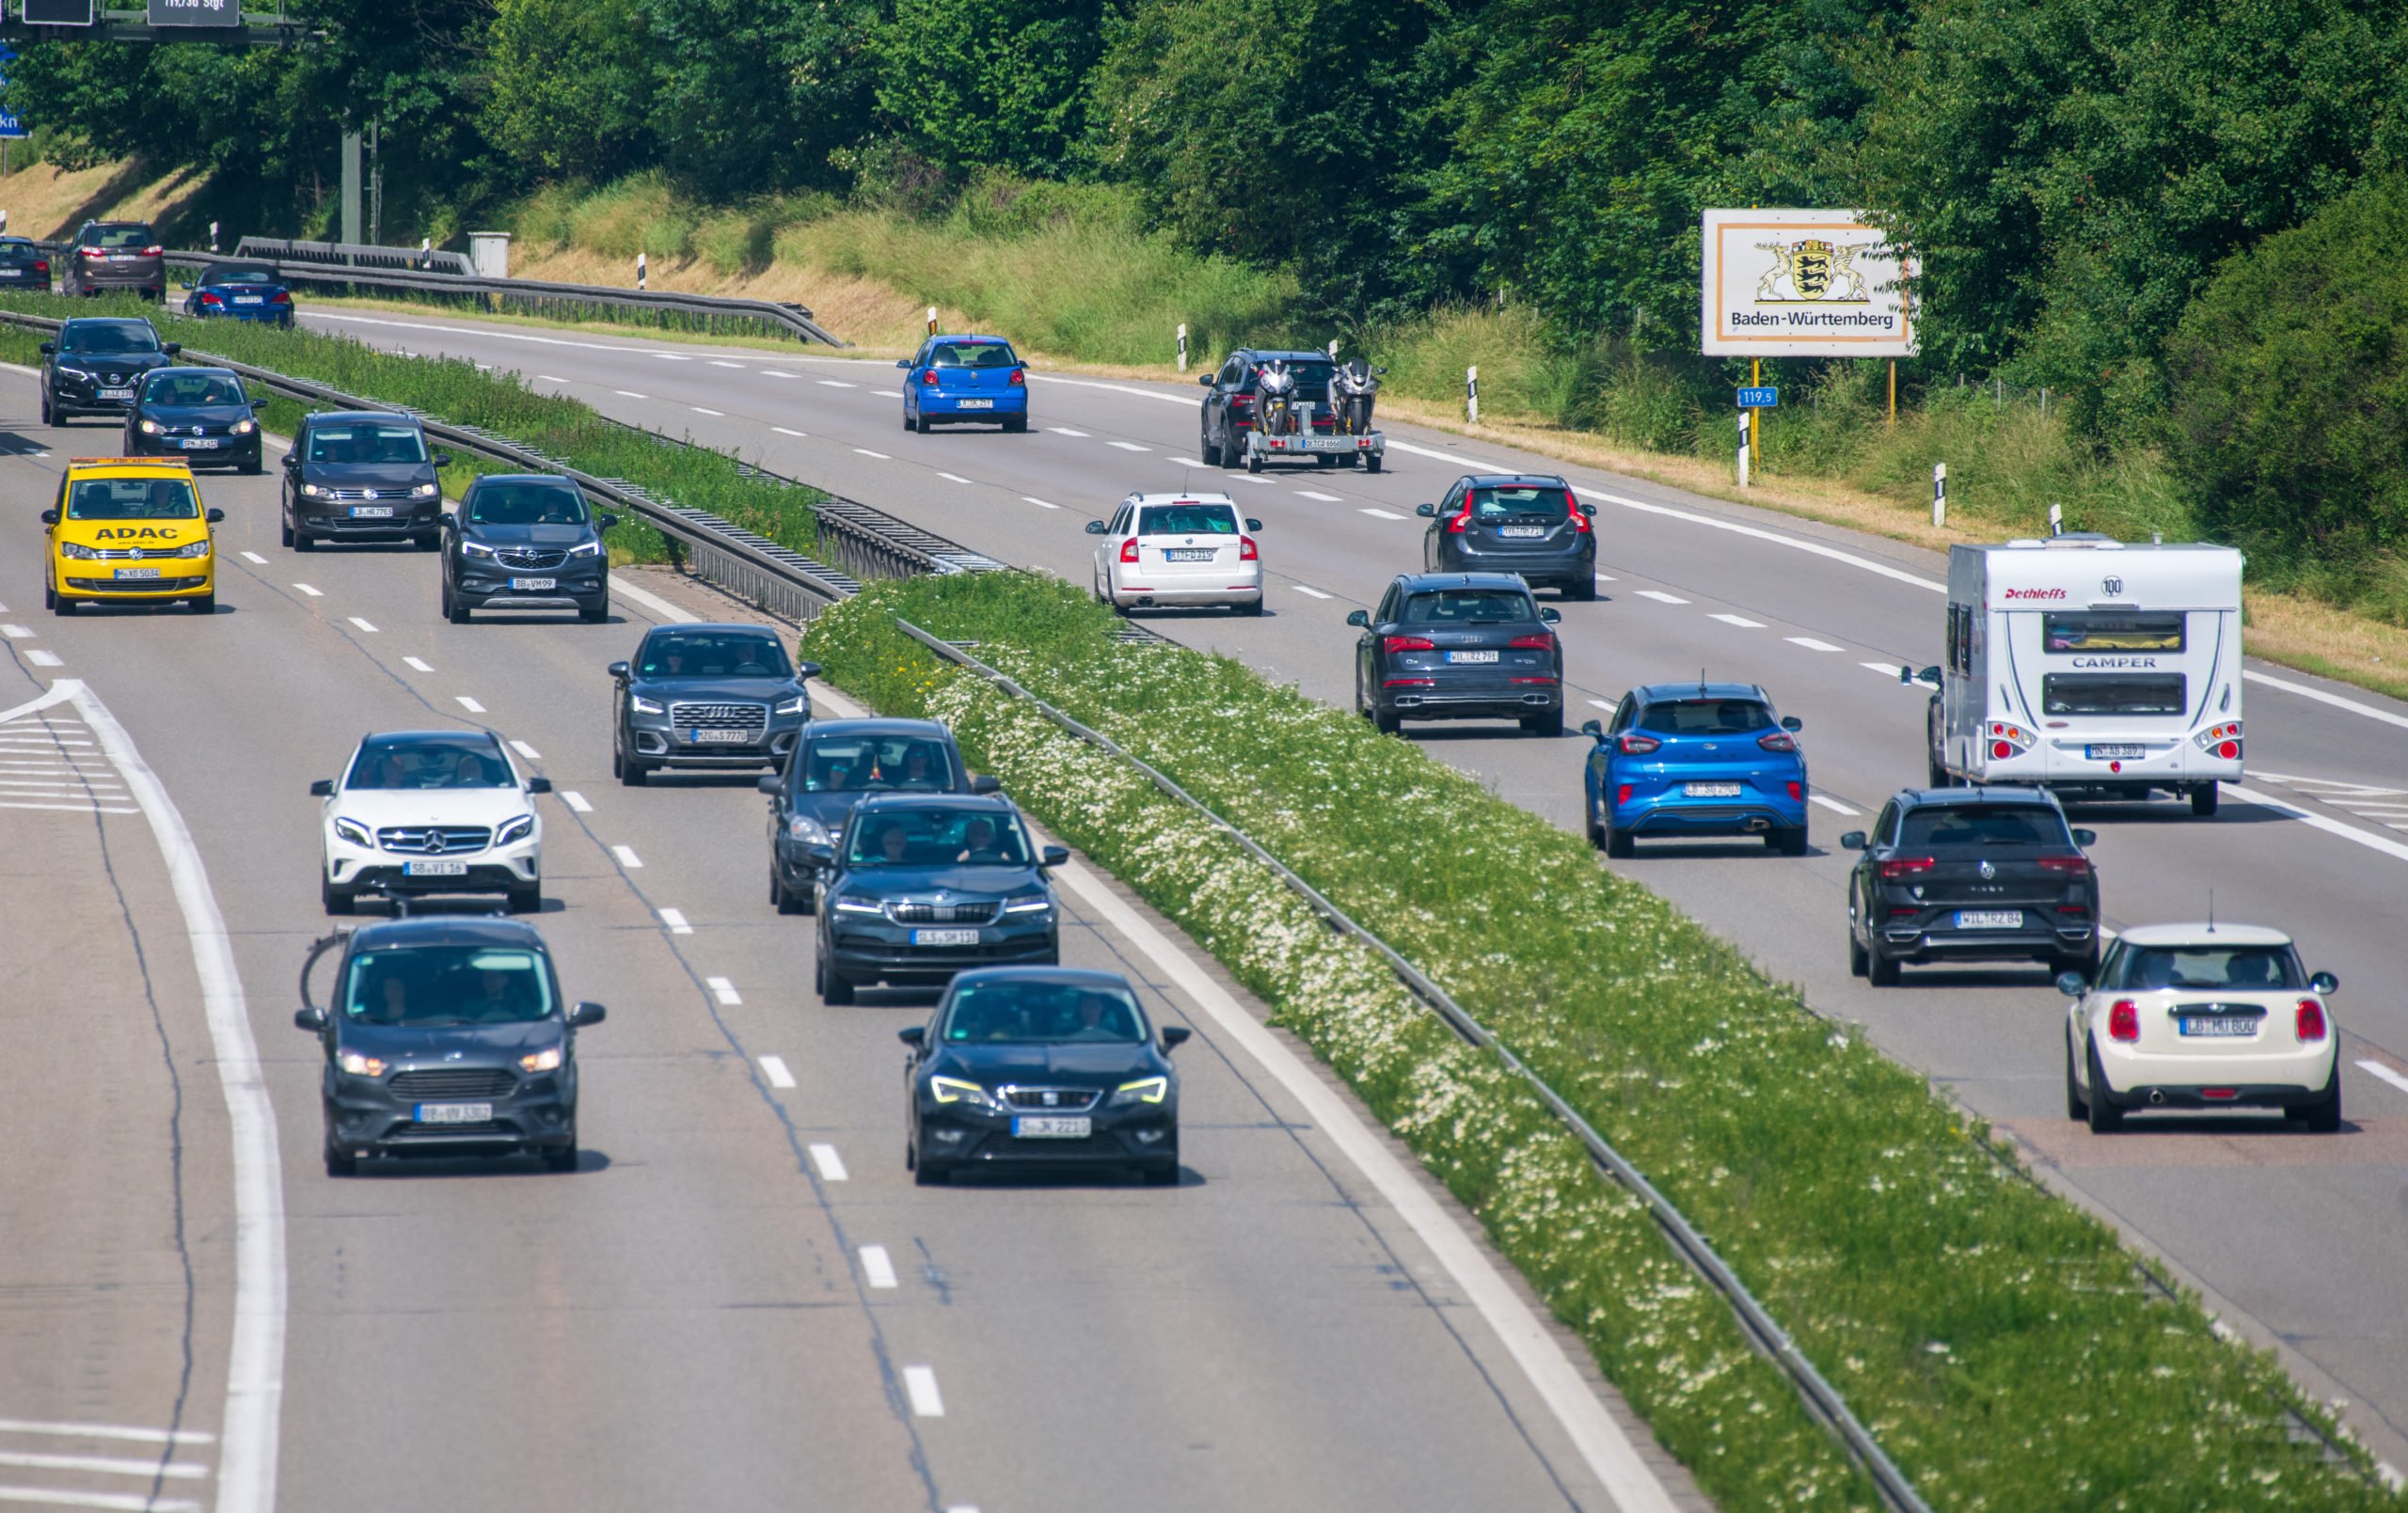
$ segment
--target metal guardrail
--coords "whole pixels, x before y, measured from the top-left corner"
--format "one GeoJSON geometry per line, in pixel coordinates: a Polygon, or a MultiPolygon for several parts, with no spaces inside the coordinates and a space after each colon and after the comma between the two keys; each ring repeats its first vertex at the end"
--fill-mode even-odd
{"type": "Polygon", "coordinates": [[[1254,840],[1156,768],[1109,738],[1045,701],[1006,674],[896,616],[896,627],[937,655],[986,679],[1011,696],[1030,704],[1062,729],[1134,767],[1168,796],[1193,810],[1267,868],[1336,930],[1379,955],[1401,982],[1465,1041],[1489,1052],[1529,1086],[1612,1177],[1641,1199],[1688,1267],[1725,1299],[1750,1340],[1788,1377],[1809,1413],[1824,1425],[1872,1480],[1886,1505],[1899,1513],[1931,1513],[1927,1505],[1839,1395],[1689,1221],[1640,1172],[1496,1035],[1386,941],[1369,931],[1254,840]]]}
{"type": "Polygon", "coordinates": [[[388,245],[291,240],[246,235],[240,240],[231,259],[242,260],[265,260],[282,263],[309,263],[356,268],[431,271],[471,276],[476,270],[466,254],[434,248],[424,253],[413,248],[388,245]]]}

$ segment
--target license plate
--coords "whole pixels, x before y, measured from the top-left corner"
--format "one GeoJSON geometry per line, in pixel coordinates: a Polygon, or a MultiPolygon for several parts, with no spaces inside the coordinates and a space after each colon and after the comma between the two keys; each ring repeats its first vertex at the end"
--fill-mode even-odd
{"type": "Polygon", "coordinates": [[[545,591],[556,589],[558,581],[552,577],[513,577],[510,581],[510,587],[515,591],[545,591]]]}
{"type": "Polygon", "coordinates": [[[2086,747],[2086,755],[2091,761],[2127,761],[2143,759],[2147,755],[2145,747],[2137,745],[2115,744],[2112,745],[2090,745],[2086,747]]]}
{"type": "Polygon", "coordinates": [[[262,296],[238,296],[234,297],[233,303],[239,306],[256,306],[262,303],[262,296]]]}
{"type": "Polygon", "coordinates": [[[967,946],[978,944],[980,932],[974,928],[961,929],[915,929],[911,931],[911,944],[921,946],[967,946]]]}
{"type": "Polygon", "coordinates": [[[431,1125],[466,1125],[490,1122],[493,1116],[492,1105],[488,1103],[452,1103],[449,1104],[420,1104],[415,1106],[414,1118],[417,1123],[431,1125]]]}
{"type": "Polygon", "coordinates": [[[2023,912],[2019,910],[1999,911],[1957,911],[1955,916],[1956,926],[1960,929],[2020,929],[2023,923],[2023,912]]]}
{"type": "Polygon", "coordinates": [[[353,518],[390,518],[395,513],[393,506],[354,506],[349,509],[349,515],[353,518]]]}
{"type": "Polygon", "coordinates": [[[2255,1017],[2178,1017],[2178,1032],[2184,1036],[2206,1037],[2253,1037],[2258,1032],[2259,1021],[2255,1017]]]}
{"type": "Polygon", "coordinates": [[[747,730],[730,729],[705,729],[696,728],[689,733],[689,741],[694,744],[750,744],[755,737],[754,733],[747,730]]]}
{"type": "Polygon", "coordinates": [[[1742,790],[1741,784],[1735,782],[1690,782],[1684,785],[1684,790],[1687,796],[1698,798],[1735,798],[1740,796],[1742,790]]]}
{"type": "Polygon", "coordinates": [[[1164,549],[1164,554],[1165,560],[1179,562],[1206,562],[1213,560],[1217,555],[1216,549],[1164,549]]]}
{"type": "Polygon", "coordinates": [[[1086,1116],[1015,1116],[1013,1123],[1013,1134],[1016,1138],[1030,1139],[1045,1138],[1085,1139],[1091,1135],[1092,1120],[1086,1116]]]}
{"type": "Polygon", "coordinates": [[[1509,527],[1497,528],[1497,533],[1501,538],[1517,539],[1530,539],[1542,537],[1546,533],[1544,527],[1509,527]]]}
{"type": "Polygon", "coordinates": [[[98,398],[109,400],[131,400],[135,393],[129,386],[121,388],[103,388],[98,391],[98,398]]]}
{"type": "Polygon", "coordinates": [[[182,438],[179,444],[182,449],[214,449],[220,448],[223,442],[217,438],[182,438]]]}
{"type": "Polygon", "coordinates": [[[113,571],[113,578],[119,581],[159,579],[163,574],[159,568],[118,568],[113,571]]]}
{"type": "Polygon", "coordinates": [[[966,409],[992,409],[993,401],[987,399],[961,399],[957,402],[959,408],[966,409]]]}
{"type": "Polygon", "coordinates": [[[1493,664],[1497,662],[1499,654],[1493,650],[1477,651],[1450,651],[1445,654],[1449,664],[1493,664]]]}
{"type": "Polygon", "coordinates": [[[404,863],[404,875],[415,877],[431,876],[466,876],[469,865],[464,860],[412,860],[404,863]]]}

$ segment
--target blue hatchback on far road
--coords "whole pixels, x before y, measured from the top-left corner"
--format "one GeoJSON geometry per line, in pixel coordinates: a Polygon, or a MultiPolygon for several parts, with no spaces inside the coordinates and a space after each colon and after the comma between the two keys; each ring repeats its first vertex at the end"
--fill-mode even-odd
{"type": "Polygon", "coordinates": [[[1005,339],[981,336],[938,336],[929,338],[912,358],[896,363],[907,371],[902,418],[905,429],[926,434],[934,423],[968,420],[999,422],[1006,432],[1025,432],[1028,418],[1027,366],[1005,339]]]}
{"type": "Polygon", "coordinates": [[[1808,767],[1795,736],[1802,721],[1779,716],[1761,686],[1701,682],[1637,687],[1619,701],[1609,725],[1589,720],[1582,728],[1595,742],[1584,768],[1588,828],[1592,841],[1613,857],[1630,857],[1636,838],[1761,835],[1768,846],[1786,855],[1802,855],[1807,847],[1808,767]]]}

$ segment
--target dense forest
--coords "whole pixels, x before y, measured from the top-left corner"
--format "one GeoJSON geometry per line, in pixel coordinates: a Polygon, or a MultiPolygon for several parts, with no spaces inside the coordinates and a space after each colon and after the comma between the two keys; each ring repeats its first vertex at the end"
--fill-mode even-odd
{"type": "Polygon", "coordinates": [[[554,185],[601,185],[649,170],[698,204],[786,196],[933,216],[995,176],[1104,196],[1149,236],[1292,278],[1299,318],[1364,324],[1473,302],[1531,308],[1560,344],[1678,365],[1696,346],[1699,211],[1719,204],[1861,206],[1920,255],[1924,347],[1909,381],[1934,388],[1972,378],[2054,391],[2073,433],[2094,447],[2163,446],[2209,518],[2236,534],[2388,550],[2408,521],[2396,424],[2407,303],[2408,0],[288,0],[326,28],[319,45],[288,51],[43,42],[25,47],[7,91],[63,160],[208,164],[255,201],[244,222],[303,230],[329,224],[340,131],[379,123],[387,240],[446,235],[554,185]]]}

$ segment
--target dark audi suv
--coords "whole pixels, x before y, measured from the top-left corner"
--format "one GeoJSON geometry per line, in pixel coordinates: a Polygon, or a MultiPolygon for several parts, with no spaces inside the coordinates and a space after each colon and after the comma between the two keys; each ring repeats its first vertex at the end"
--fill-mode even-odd
{"type": "Polygon", "coordinates": [[[427,551],[439,547],[444,515],[438,469],[450,464],[450,454],[429,450],[420,422],[411,415],[379,412],[326,412],[306,416],[284,460],[280,496],[282,544],[298,551],[311,550],[322,541],[409,539],[427,551]]]}
{"type": "Polygon", "coordinates": [[[523,1152],[539,1155],[554,1172],[574,1171],[578,1162],[577,1032],[604,1020],[602,1004],[565,1001],[544,940],[527,924],[497,919],[452,916],[401,919],[318,940],[302,972],[304,1006],[295,1013],[295,1026],[318,1033],[323,1043],[324,1160],[329,1175],[351,1175],[361,1158],[523,1152]],[[310,972],[329,951],[341,952],[326,1005],[309,999],[310,972]]]}
{"type": "Polygon", "coordinates": [[[81,318],[65,321],[54,339],[39,344],[44,359],[40,379],[40,416],[43,425],[62,425],[76,416],[89,414],[121,415],[131,408],[143,377],[151,370],[170,366],[181,344],[162,342],[149,321],[143,319],[81,318]]]}
{"type": "Polygon", "coordinates": [[[255,412],[267,402],[249,399],[239,375],[228,369],[180,367],[155,370],[144,377],[126,418],[122,450],[129,456],[166,454],[181,457],[190,465],[225,465],[254,476],[262,472],[262,440],[255,412]]]}
{"type": "Polygon", "coordinates": [[[1559,737],[1563,730],[1561,650],[1554,627],[1560,612],[1536,606],[1520,577],[1500,574],[1402,575],[1390,585],[1375,612],[1351,611],[1346,623],[1362,630],[1356,649],[1355,707],[1383,733],[1394,733],[1403,719],[1516,719],[1529,733],[1559,737]]]}
{"type": "Polygon", "coordinates": [[[831,865],[832,847],[853,808],[868,796],[894,793],[990,794],[1000,788],[995,778],[970,775],[949,730],[936,721],[886,718],[812,721],[781,775],[760,777],[757,786],[769,797],[770,903],[783,914],[809,913],[817,888],[831,865]]]}
{"type": "Polygon", "coordinates": [[[62,253],[63,272],[60,292],[69,297],[95,295],[115,291],[132,291],[165,303],[166,277],[164,249],[148,223],[133,221],[87,221],[62,253]]]}
{"type": "Polygon", "coordinates": [[[2056,798],[2044,789],[2020,785],[1902,791],[1881,809],[1872,832],[1851,831],[1840,837],[1843,848],[1861,853],[1851,874],[1848,897],[1850,970],[1881,987],[1898,984],[1902,963],[2032,960],[2095,977],[2099,951],[2097,872],[2083,849],[2096,842],[2094,831],[2069,827],[2056,798]]]}
{"type": "Polygon", "coordinates": [[[0,235],[0,288],[46,293],[52,290],[52,262],[48,253],[29,238],[0,235]]]}
{"type": "Polygon", "coordinates": [[[857,986],[879,982],[899,986],[939,985],[964,969],[1006,965],[1051,965],[1059,960],[1056,910],[1045,870],[1069,859],[1062,846],[1035,847],[1016,809],[1000,796],[895,795],[865,797],[854,810],[832,851],[832,871],[821,887],[816,976],[820,997],[831,1005],[851,1002],[857,986]]]}
{"type": "Polygon", "coordinates": [[[614,514],[590,512],[581,492],[572,480],[546,475],[488,475],[473,481],[455,512],[439,517],[452,539],[444,555],[439,594],[440,611],[454,624],[467,624],[475,608],[576,609],[588,623],[604,623],[609,613],[608,553],[600,535],[617,523],[614,514]]]}
{"type": "Polygon", "coordinates": [[[730,768],[782,764],[791,752],[811,712],[805,679],[817,673],[817,665],[791,663],[777,634],[766,627],[738,624],[669,624],[648,630],[631,661],[613,662],[608,669],[615,686],[612,772],[626,786],[642,786],[650,773],[668,767],[730,768]]]}
{"type": "Polygon", "coordinates": [[[919,1185],[943,1184],[958,1168],[983,1166],[1111,1166],[1135,1168],[1151,1184],[1169,1186],[1179,1181],[1178,1076],[1167,1053],[1190,1037],[1184,1026],[1152,1027],[1126,979],[1107,971],[1021,968],[967,972],[955,979],[927,1023],[897,1032],[912,1052],[907,1068],[908,1162],[919,1185]]]}
{"type": "Polygon", "coordinates": [[[1595,507],[1580,503],[1564,479],[1545,476],[1468,476],[1458,481],[1441,503],[1418,505],[1417,513],[1431,520],[1424,538],[1424,568],[1431,572],[1505,572],[1516,574],[1533,588],[1555,587],[1570,599],[1593,600],[1596,595],[1596,536],[1592,522],[1595,507]]]}

